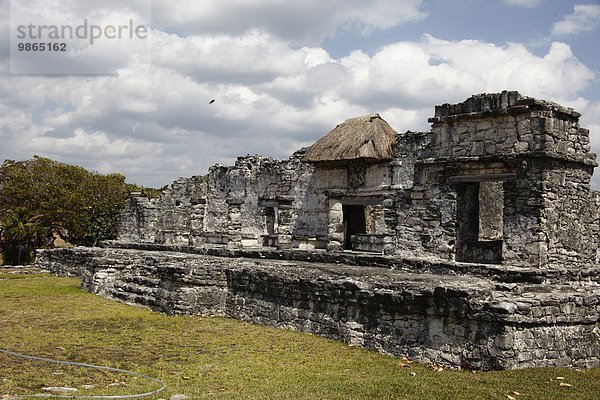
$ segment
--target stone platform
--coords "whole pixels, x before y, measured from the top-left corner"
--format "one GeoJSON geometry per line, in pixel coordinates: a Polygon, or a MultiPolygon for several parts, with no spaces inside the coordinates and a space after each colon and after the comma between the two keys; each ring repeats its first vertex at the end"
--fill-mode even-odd
{"type": "Polygon", "coordinates": [[[600,328],[598,323],[600,290],[598,269],[555,269],[539,270],[488,265],[458,263],[429,259],[405,259],[343,252],[338,254],[297,251],[255,250],[234,250],[221,247],[192,248],[147,244],[110,243],[110,247],[43,250],[38,253],[37,265],[58,275],[80,277],[84,289],[102,296],[168,313],[208,316],[225,316],[245,321],[312,333],[397,356],[406,355],[412,359],[477,369],[509,369],[544,366],[600,367],[600,328]]]}

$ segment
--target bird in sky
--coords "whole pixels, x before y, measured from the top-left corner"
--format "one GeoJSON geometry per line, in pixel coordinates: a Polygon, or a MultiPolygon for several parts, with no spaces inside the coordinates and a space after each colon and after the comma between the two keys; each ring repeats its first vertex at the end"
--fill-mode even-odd
{"type": "Polygon", "coordinates": [[[212,99],[209,103],[209,104],[213,104],[215,101],[215,99],[212,99]]]}

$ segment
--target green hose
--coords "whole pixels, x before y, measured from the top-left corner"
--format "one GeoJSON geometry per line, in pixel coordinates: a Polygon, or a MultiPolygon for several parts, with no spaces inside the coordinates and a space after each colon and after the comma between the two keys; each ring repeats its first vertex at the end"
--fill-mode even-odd
{"type": "Polygon", "coordinates": [[[64,361],[60,361],[47,358],[36,357],[17,353],[11,351],[0,349],[0,352],[12,356],[29,360],[40,361],[64,365],[69,365],[108,371],[117,372],[141,378],[162,385],[159,389],[149,392],[139,394],[111,396],[84,396],[62,395],[45,394],[25,395],[19,395],[11,396],[15,398],[43,397],[50,398],[75,399],[128,399],[145,397],[157,394],[164,390],[166,388],[166,384],[162,381],[144,374],[115,368],[94,365],[76,362],[64,361]]]}

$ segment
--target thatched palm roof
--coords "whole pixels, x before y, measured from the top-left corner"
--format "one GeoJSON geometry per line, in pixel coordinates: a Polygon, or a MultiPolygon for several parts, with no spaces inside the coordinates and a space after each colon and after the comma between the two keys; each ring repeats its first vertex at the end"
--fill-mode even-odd
{"type": "Polygon", "coordinates": [[[349,119],[338,125],[326,135],[313,144],[307,151],[303,159],[307,162],[337,162],[357,159],[378,160],[384,160],[393,158],[393,147],[396,140],[397,132],[392,129],[388,123],[376,113],[369,115],[349,119]]]}

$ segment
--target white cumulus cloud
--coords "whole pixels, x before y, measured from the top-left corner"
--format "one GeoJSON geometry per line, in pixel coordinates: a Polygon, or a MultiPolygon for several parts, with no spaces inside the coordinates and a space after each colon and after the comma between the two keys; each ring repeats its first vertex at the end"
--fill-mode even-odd
{"type": "Polygon", "coordinates": [[[578,4],[574,6],[574,12],[565,17],[564,19],[554,24],[552,30],[552,35],[556,36],[573,35],[583,32],[587,32],[595,30],[600,26],[600,4],[578,4]]]}
{"type": "MultiPolygon", "coordinates": [[[[56,77],[7,75],[7,59],[0,62],[0,158],[24,159],[38,154],[104,172],[123,172],[131,181],[160,188],[177,177],[205,173],[210,164],[233,162],[237,156],[256,153],[282,158],[315,141],[345,119],[378,111],[398,131],[430,129],[426,118],[432,116],[435,104],[462,101],[474,93],[519,90],[522,94],[573,105],[584,114],[582,125],[591,128],[592,147],[597,150],[600,143],[600,122],[586,114],[598,112],[597,105],[582,98],[582,94],[597,77],[595,72],[576,58],[568,44],[555,41],[544,54],[534,54],[521,43],[496,44],[480,40],[446,40],[426,34],[419,40],[395,40],[369,52],[357,48],[339,57],[333,55],[320,45],[323,38],[341,28],[364,32],[383,29],[424,18],[421,1],[366,0],[289,2],[281,0],[181,1],[179,6],[163,1],[153,1],[155,22],[152,33],[153,65],[122,64],[116,76],[56,77]]],[[[72,7],[90,6],[90,0],[69,1],[72,7]]]]}

